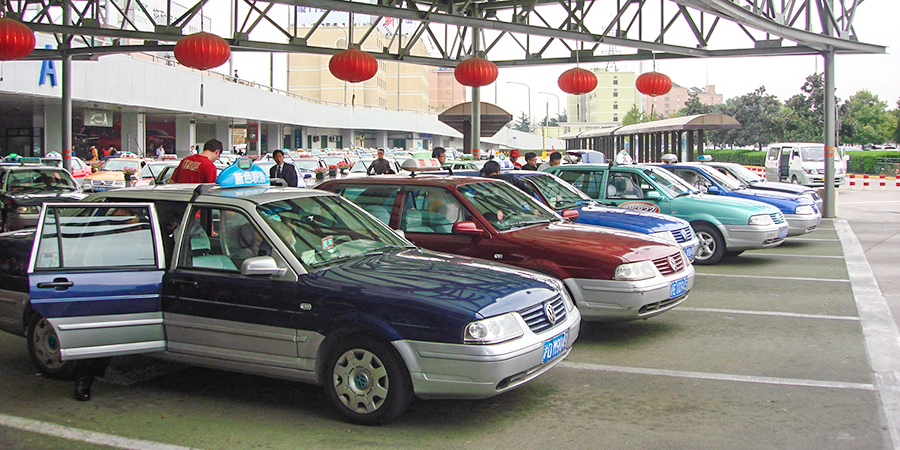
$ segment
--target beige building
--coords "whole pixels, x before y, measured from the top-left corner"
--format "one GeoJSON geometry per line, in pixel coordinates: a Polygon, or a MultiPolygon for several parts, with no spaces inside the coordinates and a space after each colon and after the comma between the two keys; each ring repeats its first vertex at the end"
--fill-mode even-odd
{"type": "MultiPolygon", "coordinates": [[[[430,83],[433,67],[413,64],[379,60],[379,67],[375,77],[360,83],[347,83],[337,79],[330,72],[328,67],[330,56],[300,53],[291,53],[288,58],[288,89],[291,93],[315,100],[331,103],[345,103],[349,105],[364,105],[420,111],[430,111],[430,83]]],[[[346,49],[347,28],[339,26],[322,26],[310,37],[309,45],[346,49]]],[[[367,38],[361,50],[376,54],[381,53],[384,47],[390,45],[395,48],[398,42],[377,29],[367,38]]],[[[414,55],[427,55],[426,47],[419,40],[410,51],[414,55]]],[[[359,25],[353,31],[355,40],[368,30],[367,26],[359,25]]],[[[308,32],[309,28],[298,27],[297,32],[301,37],[308,32]]],[[[399,38],[401,45],[406,47],[408,38],[399,38]]]]}
{"type": "Polygon", "coordinates": [[[621,122],[625,115],[634,105],[639,104],[639,94],[635,87],[636,76],[634,72],[628,72],[608,71],[602,68],[590,69],[598,78],[597,87],[591,92],[582,96],[567,95],[567,114],[570,122],[604,123],[611,123],[616,124],[621,122]],[[583,97],[585,102],[584,109],[584,118],[581,117],[582,109],[580,103],[583,97]]]}
{"type": "Polygon", "coordinates": [[[429,80],[430,88],[430,101],[429,105],[433,111],[440,113],[455,105],[466,101],[466,88],[456,81],[453,68],[441,67],[431,67],[429,80]]]}
{"type": "Polygon", "coordinates": [[[671,91],[665,95],[654,97],[644,96],[643,103],[643,109],[645,113],[650,114],[651,110],[656,113],[664,117],[670,117],[671,115],[684,107],[691,93],[696,93],[701,103],[708,105],[723,104],[723,95],[716,93],[714,85],[708,85],[704,88],[693,87],[687,88],[674,84],[671,91]]]}

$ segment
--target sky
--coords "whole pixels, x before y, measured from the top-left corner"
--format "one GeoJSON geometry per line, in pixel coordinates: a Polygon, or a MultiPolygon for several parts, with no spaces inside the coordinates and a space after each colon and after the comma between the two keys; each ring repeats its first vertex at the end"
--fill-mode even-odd
{"type": "MultiPolygon", "coordinates": [[[[823,70],[823,58],[819,56],[778,56],[774,57],[757,57],[675,60],[657,61],[656,70],[666,74],[677,84],[686,87],[715,85],[717,93],[723,94],[725,99],[744,95],[764,85],[767,92],[784,100],[798,93],[807,76],[823,70]]],[[[885,101],[890,109],[896,108],[900,93],[900,83],[896,78],[900,73],[900,29],[895,20],[900,14],[900,2],[893,0],[869,0],[858,7],[853,26],[861,42],[886,46],[886,54],[868,55],[836,55],[836,94],[842,101],[861,90],[866,89],[885,101]]],[[[556,99],[538,92],[554,93],[560,98],[562,111],[566,108],[565,94],[557,86],[557,76],[574,65],[550,65],[519,68],[501,68],[497,81],[492,85],[482,88],[482,100],[499,105],[516,117],[530,109],[526,87],[507,82],[525,83],[530,86],[532,115],[537,122],[543,117],[548,107],[552,117],[557,112],[556,99]]],[[[268,54],[235,53],[232,67],[239,70],[241,78],[268,84],[270,79],[268,54]]],[[[283,54],[275,57],[275,87],[284,88],[286,71],[283,54]]],[[[652,63],[621,62],[617,64],[617,70],[639,72],[651,70],[652,63]]],[[[217,70],[228,72],[228,65],[217,70]]],[[[738,45],[745,46],[747,41],[742,39],[738,45]]]]}

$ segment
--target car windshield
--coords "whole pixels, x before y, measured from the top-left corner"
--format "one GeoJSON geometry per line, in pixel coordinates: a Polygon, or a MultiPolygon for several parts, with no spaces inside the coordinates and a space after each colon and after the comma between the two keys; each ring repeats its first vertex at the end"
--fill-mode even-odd
{"type": "Polygon", "coordinates": [[[726,169],[728,174],[741,181],[748,183],[764,182],[766,180],[744,166],[737,164],[729,164],[726,169]]]}
{"type": "Polygon", "coordinates": [[[103,163],[100,170],[107,171],[123,171],[127,166],[136,170],[140,168],[140,161],[136,160],[122,159],[110,159],[103,163]]]}
{"type": "Polygon", "coordinates": [[[703,168],[702,171],[708,176],[717,182],[725,187],[730,190],[735,190],[740,189],[744,187],[741,182],[734,178],[728,175],[726,175],[713,168],[703,168]]]}
{"type": "Polygon", "coordinates": [[[178,164],[177,162],[169,162],[163,163],[157,162],[155,163],[149,163],[144,166],[139,175],[138,178],[153,178],[158,175],[163,171],[165,167],[170,166],[174,166],[178,164]]]}
{"type": "Polygon", "coordinates": [[[345,162],[345,159],[341,156],[324,156],[326,157],[321,157],[322,161],[323,161],[329,166],[333,165],[337,165],[340,162],[345,162]]]}
{"type": "Polygon", "coordinates": [[[692,193],[698,193],[699,191],[666,169],[659,167],[647,167],[643,169],[645,175],[656,183],[659,188],[674,197],[681,195],[686,195],[692,193]]]}
{"type": "Polygon", "coordinates": [[[296,167],[301,170],[307,170],[311,171],[315,169],[320,166],[318,159],[308,158],[304,158],[300,159],[292,159],[287,161],[296,167]]]}
{"type": "Polygon", "coordinates": [[[480,182],[460,186],[456,189],[470,205],[487,219],[497,230],[502,231],[524,226],[547,223],[561,219],[557,214],[510,184],[503,182],[480,182]]]}
{"type": "Polygon", "coordinates": [[[41,161],[42,165],[43,165],[51,167],[62,168],[62,160],[58,159],[42,158],[41,161]]]}
{"type": "Polygon", "coordinates": [[[527,176],[525,179],[533,184],[543,197],[549,202],[549,206],[555,210],[560,210],[594,202],[592,199],[568,183],[553,175],[547,174],[527,176]]]}
{"type": "Polygon", "coordinates": [[[30,190],[64,190],[62,191],[77,190],[76,186],[66,172],[58,169],[41,168],[37,168],[32,170],[14,170],[9,173],[8,178],[7,190],[11,192],[30,190]]]}
{"type": "Polygon", "coordinates": [[[824,146],[815,146],[813,147],[803,147],[800,149],[802,156],[803,161],[812,162],[820,162],[824,161],[824,146]]]}
{"type": "Polygon", "coordinates": [[[312,267],[322,267],[339,261],[367,255],[390,248],[407,247],[412,245],[399,237],[386,227],[373,219],[353,204],[337,196],[328,195],[298,198],[267,203],[256,207],[262,217],[300,261],[312,267]]]}

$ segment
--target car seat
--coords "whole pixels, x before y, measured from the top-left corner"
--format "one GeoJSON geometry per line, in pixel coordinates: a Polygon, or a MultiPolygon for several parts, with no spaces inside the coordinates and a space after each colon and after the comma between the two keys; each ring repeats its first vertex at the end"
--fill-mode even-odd
{"type": "Polygon", "coordinates": [[[195,225],[190,232],[190,249],[192,260],[191,266],[196,268],[220,269],[237,271],[237,268],[229,258],[223,255],[210,255],[211,245],[210,240],[207,234],[199,225],[195,225]]]}
{"type": "Polygon", "coordinates": [[[618,189],[613,184],[609,184],[607,188],[607,197],[610,198],[616,198],[618,194],[618,189]]]}
{"type": "Polygon", "coordinates": [[[404,225],[403,230],[407,232],[422,233],[434,233],[433,229],[427,226],[424,222],[423,211],[417,210],[407,210],[404,215],[404,225]]]}

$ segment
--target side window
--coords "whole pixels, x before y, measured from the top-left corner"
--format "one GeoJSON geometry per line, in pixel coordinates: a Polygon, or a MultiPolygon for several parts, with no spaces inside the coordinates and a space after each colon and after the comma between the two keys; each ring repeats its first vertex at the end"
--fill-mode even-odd
{"type": "Polygon", "coordinates": [[[35,263],[36,270],[69,268],[80,269],[157,268],[156,244],[153,236],[149,207],[142,206],[112,205],[107,207],[60,207],[48,209],[44,221],[35,263]]]}
{"type": "Polygon", "coordinates": [[[773,147],[769,149],[769,151],[767,157],[768,160],[773,160],[773,161],[778,159],[780,152],[780,148],[778,147],[773,147]]]}
{"type": "Polygon", "coordinates": [[[8,171],[4,170],[0,170],[0,192],[6,191],[5,190],[5,182],[8,171]]]}
{"type": "Polygon", "coordinates": [[[183,239],[178,267],[190,269],[211,269],[238,272],[244,260],[251,257],[271,255],[273,247],[243,212],[233,210],[208,207],[196,207],[191,211],[189,223],[184,227],[185,239],[183,239]]]}
{"type": "MultiPolygon", "coordinates": [[[[641,179],[638,174],[623,172],[610,172],[606,195],[611,199],[640,199],[644,198],[644,191],[641,184],[641,179]]],[[[649,183],[646,189],[650,189],[649,183]]]]}
{"type": "Polygon", "coordinates": [[[675,169],[671,171],[681,178],[686,182],[691,185],[699,189],[708,187],[711,183],[702,175],[693,170],[685,169],[675,169]]]}
{"type": "Polygon", "coordinates": [[[387,186],[347,186],[339,189],[338,194],[365,210],[386,224],[390,224],[391,215],[399,189],[399,187],[387,186]]]}
{"type": "Polygon", "coordinates": [[[431,187],[424,187],[413,190],[407,190],[404,194],[404,205],[400,220],[400,229],[405,232],[418,233],[440,233],[447,234],[451,233],[453,224],[458,222],[471,220],[471,216],[468,212],[454,197],[450,192],[443,188],[431,187]]]}
{"type": "MultiPolygon", "coordinates": [[[[590,172],[586,172],[565,170],[563,171],[553,172],[559,177],[573,185],[580,190],[585,191],[585,183],[586,175],[590,175],[590,172]]],[[[597,198],[595,195],[591,195],[592,198],[597,198]]]]}

